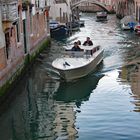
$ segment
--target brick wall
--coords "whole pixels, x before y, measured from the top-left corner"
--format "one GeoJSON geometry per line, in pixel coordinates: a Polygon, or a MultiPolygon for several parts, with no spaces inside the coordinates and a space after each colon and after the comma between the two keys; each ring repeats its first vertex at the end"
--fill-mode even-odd
{"type": "MultiPolygon", "coordinates": [[[[19,32],[20,30],[19,36],[19,40],[17,43],[17,26],[11,22],[8,22],[8,24],[3,22],[3,27],[4,33],[9,33],[9,43],[10,41],[9,50],[9,55],[7,60],[6,49],[7,48],[0,48],[0,88],[10,79],[14,77],[18,72],[18,70],[22,68],[24,66],[25,58],[26,55],[24,51],[24,45],[23,30],[22,11],[22,0],[19,0],[19,5],[18,9],[19,17],[19,32]]],[[[27,28],[26,26],[27,34],[27,45],[28,51],[27,53],[31,54],[35,52],[40,47],[40,43],[44,40],[47,39],[47,29],[46,15],[44,15],[44,11],[39,11],[34,15],[32,15],[32,22],[30,21],[31,19],[29,10],[28,8],[27,15],[27,19],[26,17],[27,23],[27,28]],[[32,26],[32,30],[31,28],[32,26]]]]}
{"type": "Polygon", "coordinates": [[[6,58],[5,53],[5,48],[0,48],[0,71],[6,67],[6,59],[5,56],[6,58]]]}
{"type": "Polygon", "coordinates": [[[48,37],[47,36],[47,29],[46,29],[47,27],[46,18],[44,14],[44,11],[43,13],[37,14],[32,17],[32,24],[33,22],[32,27],[32,33],[30,35],[30,43],[31,45],[30,50],[33,50],[36,45],[40,42],[40,40],[44,39],[44,36],[48,37]]]}

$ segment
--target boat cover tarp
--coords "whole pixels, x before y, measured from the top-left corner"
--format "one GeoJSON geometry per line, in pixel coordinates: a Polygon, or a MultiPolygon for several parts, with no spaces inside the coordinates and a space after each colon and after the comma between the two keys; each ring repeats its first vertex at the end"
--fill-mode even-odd
{"type": "Polygon", "coordinates": [[[137,22],[134,16],[130,15],[131,16],[126,16],[123,18],[122,18],[120,22],[122,23],[120,24],[125,24],[132,23],[136,24],[137,22]]]}

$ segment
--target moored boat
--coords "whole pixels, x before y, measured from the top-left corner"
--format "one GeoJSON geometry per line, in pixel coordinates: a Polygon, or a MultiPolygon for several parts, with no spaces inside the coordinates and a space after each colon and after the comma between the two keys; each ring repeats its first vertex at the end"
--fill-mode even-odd
{"type": "Polygon", "coordinates": [[[71,81],[71,80],[83,77],[87,75],[91,72],[95,70],[97,66],[103,59],[103,49],[99,46],[80,46],[80,48],[84,51],[73,51],[69,50],[65,51],[65,53],[63,57],[55,59],[52,63],[52,66],[60,73],[60,77],[66,80],[67,81],[71,81]]]}
{"type": "Polygon", "coordinates": [[[68,35],[68,28],[64,25],[59,25],[58,27],[51,29],[50,30],[51,36],[57,36],[55,37],[60,36],[64,36],[68,35]]]}
{"type": "Polygon", "coordinates": [[[80,18],[82,16],[82,12],[80,12],[79,14],[80,18]]]}
{"type": "Polygon", "coordinates": [[[85,21],[83,20],[79,20],[78,22],[80,27],[84,27],[85,25],[85,21]]]}
{"type": "Polygon", "coordinates": [[[124,30],[130,30],[132,28],[127,24],[122,23],[121,25],[121,29],[124,30]]]}
{"type": "Polygon", "coordinates": [[[49,24],[50,29],[53,29],[59,26],[59,22],[55,20],[51,20],[50,19],[49,24]]]}
{"type": "Polygon", "coordinates": [[[95,21],[106,21],[107,19],[107,12],[103,11],[99,12],[97,12],[96,18],[98,19],[95,21]]]}
{"type": "Polygon", "coordinates": [[[65,36],[68,34],[68,28],[64,25],[59,24],[57,21],[51,21],[49,25],[50,27],[50,33],[52,37],[65,36]]]}
{"type": "Polygon", "coordinates": [[[73,22],[69,22],[68,21],[67,26],[70,31],[78,31],[80,29],[80,25],[78,21],[74,21],[73,22]]]}
{"type": "Polygon", "coordinates": [[[122,31],[123,30],[134,30],[135,26],[136,26],[137,22],[134,16],[130,15],[131,16],[127,16],[123,17],[120,21],[122,31]]]}
{"type": "Polygon", "coordinates": [[[134,30],[137,35],[140,35],[140,25],[139,24],[135,26],[134,30]]]}

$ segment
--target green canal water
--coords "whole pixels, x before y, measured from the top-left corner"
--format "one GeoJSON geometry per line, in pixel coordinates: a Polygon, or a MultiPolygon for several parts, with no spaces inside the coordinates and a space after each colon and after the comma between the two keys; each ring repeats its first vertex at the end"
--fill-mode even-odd
{"type": "Polygon", "coordinates": [[[78,32],[73,33],[73,35],[65,39],[60,40],[52,40],[52,46],[44,51],[37,59],[35,63],[30,70],[21,81],[18,82],[16,87],[11,92],[12,97],[3,104],[0,108],[0,140],[139,140],[140,138],[140,79],[136,70],[132,71],[133,67],[131,69],[131,74],[128,68],[122,68],[122,66],[134,58],[133,50],[139,43],[139,37],[132,32],[128,31],[125,32],[120,29],[119,24],[119,20],[116,19],[115,15],[108,15],[108,21],[104,23],[96,22],[96,18],[95,14],[89,13],[84,13],[80,19],[85,20],[85,27],[80,28],[78,32]],[[69,45],[70,44],[77,40],[81,40],[82,43],[89,35],[95,44],[101,45],[104,49],[104,59],[102,64],[98,67],[97,71],[81,79],[72,81],[67,83],[60,79],[57,73],[51,66],[51,62],[61,54],[63,46],[69,45]]]}

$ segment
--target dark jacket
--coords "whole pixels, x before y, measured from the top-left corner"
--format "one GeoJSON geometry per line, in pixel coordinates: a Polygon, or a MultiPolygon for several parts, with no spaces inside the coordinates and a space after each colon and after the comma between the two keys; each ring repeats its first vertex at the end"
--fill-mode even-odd
{"type": "Polygon", "coordinates": [[[92,46],[93,44],[91,40],[88,42],[86,40],[83,44],[83,45],[87,45],[92,46]]]}
{"type": "Polygon", "coordinates": [[[72,49],[72,51],[82,51],[82,50],[79,46],[77,47],[74,46],[72,49]]]}

